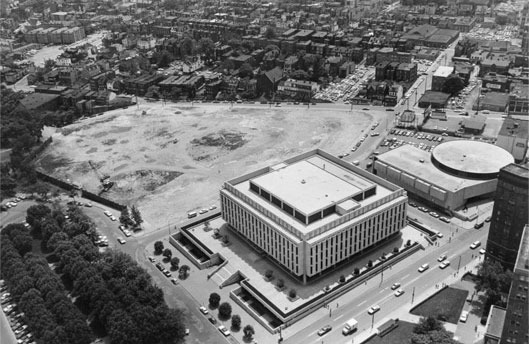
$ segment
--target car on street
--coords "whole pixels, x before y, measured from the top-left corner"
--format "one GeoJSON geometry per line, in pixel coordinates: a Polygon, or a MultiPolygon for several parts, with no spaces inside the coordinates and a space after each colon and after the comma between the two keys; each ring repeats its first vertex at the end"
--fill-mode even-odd
{"type": "Polygon", "coordinates": [[[397,298],[398,297],[402,295],[403,293],[404,295],[404,291],[401,289],[399,289],[395,291],[394,294],[397,298]]]}
{"type": "Polygon", "coordinates": [[[209,208],[209,210],[213,210],[217,208],[217,206],[215,205],[211,205],[209,208]]]}
{"type": "Polygon", "coordinates": [[[439,220],[440,220],[446,223],[450,223],[452,221],[446,217],[441,216],[440,218],[439,216],[439,220]]]}
{"type": "Polygon", "coordinates": [[[373,137],[381,135],[377,132],[375,132],[371,133],[372,138],[373,137]]]}
{"type": "Polygon", "coordinates": [[[418,268],[418,271],[422,273],[422,272],[426,271],[429,267],[429,264],[426,263],[422,265],[418,268]]]}
{"type": "Polygon", "coordinates": [[[124,230],[123,231],[124,235],[127,237],[128,237],[132,236],[132,232],[130,230],[126,229],[124,230]]]}
{"type": "Polygon", "coordinates": [[[471,250],[472,249],[475,249],[481,245],[480,241],[476,241],[474,242],[470,245],[471,250]]]}
{"type": "Polygon", "coordinates": [[[438,262],[441,262],[447,259],[447,255],[445,254],[441,255],[438,259],[437,258],[438,262]]]}
{"type": "Polygon", "coordinates": [[[219,331],[225,336],[229,336],[230,335],[230,331],[224,326],[222,325],[218,327],[219,331]]]}
{"type": "Polygon", "coordinates": [[[83,205],[86,207],[92,207],[92,204],[89,202],[88,202],[83,205]]]}
{"type": "Polygon", "coordinates": [[[475,229],[479,229],[483,227],[484,226],[484,222],[479,222],[481,223],[476,223],[474,226],[475,229]]]}
{"type": "Polygon", "coordinates": [[[211,322],[209,323],[216,324],[217,322],[216,318],[210,317],[207,319],[211,322]]]}
{"type": "Polygon", "coordinates": [[[206,307],[202,306],[199,307],[200,312],[204,314],[208,314],[209,312],[206,307]]]}
{"type": "Polygon", "coordinates": [[[401,285],[401,283],[397,282],[395,283],[391,286],[392,291],[393,290],[394,290],[400,287],[401,285]]]}
{"type": "Polygon", "coordinates": [[[206,209],[201,209],[200,211],[199,209],[199,214],[203,214],[209,211],[206,209]]]}
{"type": "Polygon", "coordinates": [[[110,211],[106,210],[105,209],[104,214],[108,217],[112,216],[112,213],[110,211]]]}
{"type": "Polygon", "coordinates": [[[168,278],[172,276],[171,272],[167,270],[164,270],[163,273],[167,278],[168,276],[168,278]]]}
{"type": "Polygon", "coordinates": [[[368,314],[371,315],[379,311],[380,310],[380,306],[379,305],[375,305],[373,306],[368,309],[368,314]]]}
{"type": "Polygon", "coordinates": [[[468,317],[468,311],[462,311],[461,315],[459,319],[459,321],[465,323],[467,321],[468,317]]]}
{"type": "Polygon", "coordinates": [[[438,238],[443,238],[444,236],[441,232],[437,232],[436,235],[438,238]]]}
{"type": "Polygon", "coordinates": [[[487,223],[491,221],[492,217],[490,216],[486,218],[485,221],[486,223],[487,221],[487,223]]]}
{"type": "Polygon", "coordinates": [[[156,263],[156,259],[152,256],[149,256],[148,258],[150,262],[154,263],[155,261],[156,263]]]}
{"type": "Polygon", "coordinates": [[[439,218],[441,216],[435,212],[431,211],[430,213],[429,211],[429,215],[435,218],[439,218]]]}
{"type": "Polygon", "coordinates": [[[482,247],[479,251],[480,254],[485,254],[486,252],[487,251],[483,248],[482,247]]]}
{"type": "Polygon", "coordinates": [[[368,108],[362,108],[362,110],[367,111],[371,109],[368,108]]]}
{"type": "Polygon", "coordinates": [[[122,245],[126,243],[126,240],[122,239],[124,238],[118,237],[117,240],[121,245],[122,243],[122,245]]]}
{"type": "Polygon", "coordinates": [[[409,205],[410,206],[415,208],[416,207],[418,206],[414,203],[412,202],[410,202],[409,205]]]}
{"type": "Polygon", "coordinates": [[[158,269],[159,271],[163,271],[165,269],[161,263],[156,263],[156,265],[155,265],[158,269]]]}
{"type": "Polygon", "coordinates": [[[428,209],[424,207],[419,207],[418,209],[423,212],[428,212],[428,209]]]}
{"type": "Polygon", "coordinates": [[[177,279],[175,278],[171,278],[171,282],[175,285],[179,284],[178,283],[177,279]]]}
{"type": "Polygon", "coordinates": [[[117,218],[115,216],[111,215],[110,218],[111,221],[117,221],[117,218]]]}
{"type": "Polygon", "coordinates": [[[450,261],[446,260],[445,260],[438,266],[442,269],[444,269],[450,265],[450,261]]]}
{"type": "Polygon", "coordinates": [[[323,327],[316,333],[320,336],[323,336],[324,335],[330,331],[332,330],[332,326],[328,325],[327,325],[323,327]]]}

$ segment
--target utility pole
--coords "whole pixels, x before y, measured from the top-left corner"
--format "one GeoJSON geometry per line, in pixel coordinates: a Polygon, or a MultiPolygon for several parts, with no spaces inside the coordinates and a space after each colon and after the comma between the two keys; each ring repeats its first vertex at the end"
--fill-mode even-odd
{"type": "Polygon", "coordinates": [[[412,299],[411,303],[413,304],[414,301],[415,287],[413,287],[412,295],[412,299]]]}
{"type": "Polygon", "coordinates": [[[457,272],[459,272],[461,260],[461,256],[460,254],[459,258],[457,272]]]}

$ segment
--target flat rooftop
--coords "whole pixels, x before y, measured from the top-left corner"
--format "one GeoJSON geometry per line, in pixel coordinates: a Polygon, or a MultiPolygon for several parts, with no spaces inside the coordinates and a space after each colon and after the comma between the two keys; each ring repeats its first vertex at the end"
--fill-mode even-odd
{"type": "Polygon", "coordinates": [[[489,316],[488,321],[486,332],[486,335],[493,336],[497,338],[501,338],[501,335],[503,330],[505,319],[506,314],[506,310],[502,308],[496,306],[492,306],[489,316]]]}
{"type": "MultiPolygon", "coordinates": [[[[303,223],[260,195],[250,189],[250,182],[275,195],[294,208],[309,214],[313,211],[324,208],[333,204],[342,205],[346,210],[351,205],[345,202],[364,190],[376,188],[376,193],[362,199],[354,200],[354,208],[358,209],[374,203],[392,194],[401,188],[350,164],[340,161],[336,162],[324,155],[316,153],[274,165],[256,172],[245,175],[228,182],[233,187],[244,196],[298,231],[303,236],[342,217],[338,212],[333,212],[314,222],[307,224],[303,223]],[[305,184],[301,182],[304,178],[305,184]]],[[[372,211],[377,211],[378,207],[359,216],[359,218],[370,215],[372,211]]],[[[285,231],[285,235],[291,236],[293,240],[301,240],[289,232],[285,231]]],[[[253,210],[257,213],[262,213],[247,204],[248,209],[253,210]]]]}
{"type": "Polygon", "coordinates": [[[512,118],[508,117],[504,121],[498,136],[515,136],[521,138],[528,138],[529,134],[529,121],[525,120],[516,120],[512,118]]]}
{"type": "Polygon", "coordinates": [[[439,66],[433,75],[433,76],[438,77],[448,77],[454,71],[454,67],[446,66],[439,66]]]}
{"type": "Polygon", "coordinates": [[[343,201],[356,195],[373,186],[374,184],[359,176],[351,172],[330,163],[325,163],[321,157],[315,156],[307,160],[303,160],[290,165],[286,165],[270,172],[253,179],[252,182],[306,215],[308,215],[343,201]]]}
{"type": "Polygon", "coordinates": [[[400,147],[389,151],[378,156],[377,160],[387,165],[392,166],[411,176],[421,179],[431,184],[451,192],[455,192],[463,188],[483,183],[483,180],[478,180],[468,179],[449,174],[437,168],[431,161],[431,154],[413,146],[409,145],[404,145],[400,147]]]}

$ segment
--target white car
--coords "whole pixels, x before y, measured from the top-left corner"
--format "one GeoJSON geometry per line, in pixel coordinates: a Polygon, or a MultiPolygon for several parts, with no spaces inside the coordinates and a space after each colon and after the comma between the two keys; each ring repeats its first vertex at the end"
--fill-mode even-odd
{"type": "Polygon", "coordinates": [[[466,322],[468,318],[468,311],[462,311],[461,315],[459,319],[460,322],[466,322]]]}
{"type": "Polygon", "coordinates": [[[106,210],[105,212],[104,210],[104,214],[108,217],[112,216],[112,213],[110,211],[106,210]]]}
{"type": "Polygon", "coordinates": [[[401,296],[403,293],[404,295],[404,291],[401,289],[399,289],[395,291],[394,295],[397,297],[401,296]]]}
{"type": "Polygon", "coordinates": [[[124,235],[127,237],[128,237],[132,236],[132,232],[130,230],[126,229],[124,230],[123,231],[124,235]]]}
{"type": "Polygon", "coordinates": [[[450,265],[450,261],[446,260],[445,260],[438,266],[442,269],[444,269],[450,265]]]}
{"type": "Polygon", "coordinates": [[[429,264],[426,263],[422,265],[418,268],[418,271],[422,273],[423,272],[429,268],[429,264]]]}
{"type": "Polygon", "coordinates": [[[444,261],[447,257],[447,256],[448,255],[444,254],[442,255],[437,259],[439,263],[440,262],[444,261]]]}
{"type": "Polygon", "coordinates": [[[440,232],[437,232],[436,236],[437,234],[437,237],[442,238],[443,238],[444,235],[440,232]]]}
{"type": "Polygon", "coordinates": [[[380,310],[380,306],[379,305],[375,305],[371,307],[370,307],[368,311],[368,314],[372,315],[373,314],[379,311],[380,310]]]}
{"type": "Polygon", "coordinates": [[[116,216],[115,218],[112,214],[110,217],[110,219],[113,221],[117,221],[116,216]]]}
{"type": "Polygon", "coordinates": [[[126,240],[122,239],[124,238],[118,237],[117,240],[121,245],[122,243],[122,245],[126,243],[126,240]]]}
{"type": "Polygon", "coordinates": [[[483,248],[479,250],[480,255],[481,254],[485,254],[486,252],[487,251],[483,248]]]}
{"type": "Polygon", "coordinates": [[[209,313],[206,307],[202,306],[200,308],[199,306],[199,311],[200,309],[201,313],[205,314],[205,315],[209,313]]]}
{"type": "Polygon", "coordinates": [[[219,331],[225,336],[229,336],[230,335],[230,331],[224,326],[222,325],[218,327],[219,331]]]}
{"type": "Polygon", "coordinates": [[[394,290],[400,287],[402,285],[398,282],[394,283],[391,287],[392,290],[394,290]]]}
{"type": "Polygon", "coordinates": [[[472,249],[475,249],[481,245],[480,241],[476,241],[474,242],[470,245],[471,250],[472,249]]]}

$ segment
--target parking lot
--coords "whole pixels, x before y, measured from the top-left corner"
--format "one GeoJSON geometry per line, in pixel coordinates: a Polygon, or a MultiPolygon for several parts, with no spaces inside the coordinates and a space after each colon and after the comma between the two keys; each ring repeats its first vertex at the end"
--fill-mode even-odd
{"type": "Polygon", "coordinates": [[[503,41],[509,41],[517,37],[519,29],[518,25],[512,25],[498,26],[495,28],[484,28],[480,25],[476,25],[471,31],[462,35],[463,37],[482,40],[503,41]]]}
{"type": "Polygon", "coordinates": [[[380,148],[377,152],[379,153],[397,148],[403,145],[408,144],[429,152],[431,152],[436,146],[445,141],[448,136],[447,134],[439,135],[417,132],[410,130],[394,128],[390,130],[388,137],[381,143],[380,148]]]}
{"type": "Polygon", "coordinates": [[[3,280],[0,280],[0,300],[2,307],[2,311],[6,316],[10,326],[17,340],[17,343],[35,343],[32,338],[33,336],[28,329],[28,325],[25,324],[23,320],[23,314],[19,312],[17,306],[13,300],[11,294],[8,292],[3,280]]]}
{"type": "Polygon", "coordinates": [[[332,83],[326,88],[317,93],[314,97],[314,99],[333,101],[343,100],[347,102],[356,96],[361,88],[361,84],[374,76],[375,72],[374,67],[358,66],[353,73],[340,81],[336,83],[332,83]]]}

